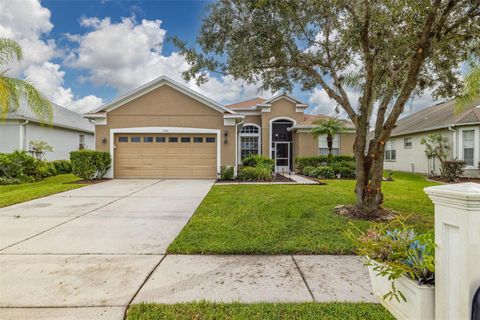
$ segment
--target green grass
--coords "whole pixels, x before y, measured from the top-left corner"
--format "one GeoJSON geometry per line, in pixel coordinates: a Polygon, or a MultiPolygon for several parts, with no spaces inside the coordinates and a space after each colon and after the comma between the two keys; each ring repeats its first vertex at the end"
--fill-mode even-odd
{"type": "MultiPolygon", "coordinates": [[[[342,204],[350,204],[354,202],[354,180],[329,180],[325,186],[315,185],[240,185],[214,186],[186,226],[168,249],[168,253],[240,254],[351,254],[355,252],[352,244],[343,233],[350,227],[349,221],[353,221],[359,228],[366,230],[371,222],[359,220],[352,220],[333,214],[333,207],[342,204]]],[[[408,222],[420,231],[433,230],[433,205],[423,191],[424,187],[436,184],[428,181],[423,176],[405,173],[394,173],[394,182],[384,182],[383,187],[385,195],[385,206],[399,212],[403,215],[410,215],[408,222]]]]}
{"type": "Polygon", "coordinates": [[[46,178],[37,182],[14,185],[4,185],[0,186],[0,207],[3,207],[31,200],[65,191],[81,187],[84,185],[71,183],[80,179],[72,174],[63,174],[55,176],[46,178]]]}
{"type": "Polygon", "coordinates": [[[237,303],[229,304],[221,304],[202,302],[200,303],[193,303],[166,305],[156,304],[146,304],[134,305],[129,308],[127,315],[127,320],[167,320],[171,319],[180,320],[215,320],[219,319],[226,320],[275,320],[279,319],[292,320],[321,320],[332,319],[353,320],[366,319],[373,320],[377,319],[385,320],[394,319],[380,304],[360,303],[283,303],[275,304],[271,303],[249,304],[241,304],[237,303]]]}

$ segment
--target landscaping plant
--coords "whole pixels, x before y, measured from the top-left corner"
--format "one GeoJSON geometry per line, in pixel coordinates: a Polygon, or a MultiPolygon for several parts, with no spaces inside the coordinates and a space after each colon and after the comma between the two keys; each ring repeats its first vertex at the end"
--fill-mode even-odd
{"type": "Polygon", "coordinates": [[[356,227],[351,223],[353,227],[347,231],[347,236],[352,240],[356,247],[358,254],[367,257],[367,265],[373,266],[374,271],[379,275],[388,278],[391,282],[391,291],[384,295],[384,299],[391,299],[395,298],[399,301],[401,299],[405,301],[405,296],[395,287],[395,280],[402,276],[406,276],[421,285],[433,285],[435,282],[435,245],[433,232],[429,232],[422,234],[415,233],[414,229],[405,225],[402,218],[398,218],[388,223],[378,223],[374,225],[366,231],[364,231],[356,227]]]}
{"type": "Polygon", "coordinates": [[[234,178],[234,168],[231,166],[222,166],[220,172],[220,180],[233,180],[234,178]]]}
{"type": "Polygon", "coordinates": [[[39,160],[43,160],[44,156],[45,156],[46,152],[53,152],[53,149],[47,142],[43,141],[30,141],[30,147],[31,151],[30,152],[35,158],[39,160]]]}
{"type": "Polygon", "coordinates": [[[351,163],[355,166],[355,160],[353,156],[335,155],[331,157],[325,156],[300,157],[295,158],[295,164],[297,171],[302,172],[304,167],[309,166],[316,167],[324,165],[331,165],[338,162],[347,162],[351,163]]]}
{"type": "Polygon", "coordinates": [[[111,158],[109,153],[105,152],[89,150],[81,150],[79,151],[72,151],[70,154],[70,159],[72,167],[72,173],[85,180],[102,179],[107,171],[110,167],[111,163],[111,158]]]}
{"type": "Polygon", "coordinates": [[[451,97],[463,93],[462,64],[471,57],[480,55],[480,1],[467,0],[369,1],[328,1],[306,0],[264,1],[225,0],[210,3],[195,44],[189,46],[179,39],[173,40],[190,67],[182,73],[186,81],[195,79],[199,85],[209,80],[208,73],[212,72],[260,86],[264,90],[291,92],[295,88],[306,90],[321,89],[348,117],[355,127],[354,151],[356,163],[356,200],[351,212],[361,212],[363,217],[369,219],[381,216],[385,211],[380,209],[384,199],[382,189],[385,146],[399,118],[414,97],[430,89],[435,97],[451,97]]]}
{"type": "Polygon", "coordinates": [[[342,133],[346,131],[346,128],[343,121],[336,119],[330,119],[326,120],[322,119],[314,120],[316,127],[310,130],[311,134],[317,139],[320,135],[326,135],[327,137],[328,156],[329,158],[333,156],[332,152],[333,144],[333,139],[334,135],[342,133]]]}
{"type": "Polygon", "coordinates": [[[58,174],[72,173],[72,168],[70,160],[55,160],[51,162],[55,167],[56,169],[58,174]]]}
{"type": "Polygon", "coordinates": [[[451,160],[449,161],[444,161],[442,162],[441,173],[441,178],[447,181],[455,181],[463,175],[466,164],[464,161],[456,160],[451,160]]]}

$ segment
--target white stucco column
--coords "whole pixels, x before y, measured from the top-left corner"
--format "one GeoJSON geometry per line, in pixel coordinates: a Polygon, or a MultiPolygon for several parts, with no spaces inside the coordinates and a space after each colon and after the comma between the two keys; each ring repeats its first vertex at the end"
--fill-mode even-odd
{"type": "Polygon", "coordinates": [[[425,189],[435,206],[435,241],[437,246],[435,261],[435,311],[436,319],[470,319],[473,295],[480,285],[480,184],[472,183],[463,183],[429,187],[425,189]]]}

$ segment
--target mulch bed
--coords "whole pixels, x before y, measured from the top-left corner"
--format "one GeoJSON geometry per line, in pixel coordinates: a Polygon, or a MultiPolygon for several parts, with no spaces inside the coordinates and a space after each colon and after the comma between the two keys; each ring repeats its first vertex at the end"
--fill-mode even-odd
{"type": "Polygon", "coordinates": [[[107,178],[101,178],[103,179],[86,180],[80,180],[72,182],[66,183],[64,184],[90,184],[95,184],[104,182],[112,180],[113,179],[107,178]]]}
{"type": "Polygon", "coordinates": [[[447,184],[452,184],[469,182],[478,183],[480,184],[480,178],[470,178],[466,177],[458,178],[457,180],[453,181],[447,181],[443,180],[438,177],[429,177],[428,179],[430,180],[439,182],[447,184]]]}
{"type": "MultiPolygon", "coordinates": [[[[277,172],[274,176],[274,179],[271,181],[257,181],[260,182],[264,182],[268,183],[277,182],[295,182],[295,181],[278,173],[277,172]]],[[[219,183],[234,183],[238,184],[239,183],[248,183],[257,182],[255,181],[242,181],[238,179],[230,180],[225,180],[217,179],[216,182],[219,183]]]]}
{"type": "Polygon", "coordinates": [[[383,221],[389,221],[394,219],[398,214],[398,213],[392,210],[381,208],[377,216],[375,217],[366,216],[364,212],[355,208],[353,205],[340,205],[334,208],[334,212],[339,215],[344,216],[349,218],[365,220],[378,221],[378,222],[383,221]]]}

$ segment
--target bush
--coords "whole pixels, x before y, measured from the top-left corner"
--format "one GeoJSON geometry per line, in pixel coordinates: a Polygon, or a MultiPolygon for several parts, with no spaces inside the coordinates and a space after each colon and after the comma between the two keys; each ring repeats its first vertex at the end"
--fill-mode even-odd
{"type": "Polygon", "coordinates": [[[446,180],[449,181],[453,181],[457,179],[463,175],[466,164],[464,161],[454,160],[450,160],[452,161],[443,161],[442,164],[441,171],[441,178],[446,180]]]}
{"type": "Polygon", "coordinates": [[[42,177],[51,175],[53,171],[47,166],[49,165],[44,166],[42,161],[40,161],[29,155],[23,151],[14,151],[13,153],[7,154],[0,154],[0,177],[5,178],[2,183],[5,184],[9,181],[16,183],[15,181],[26,182],[32,182],[42,178],[42,177]]]}
{"type": "Polygon", "coordinates": [[[246,166],[248,167],[244,167],[239,171],[238,176],[239,180],[244,181],[256,181],[257,179],[257,172],[256,168],[246,166]]]}
{"type": "Polygon", "coordinates": [[[23,181],[19,180],[21,179],[15,178],[0,177],[0,185],[4,185],[19,184],[23,181]]]}
{"type": "Polygon", "coordinates": [[[317,167],[345,161],[348,162],[354,161],[354,157],[352,156],[336,155],[338,156],[333,156],[329,158],[328,156],[301,157],[297,157],[295,160],[296,169],[300,172],[303,172],[303,168],[307,166],[317,167]]]}
{"type": "Polygon", "coordinates": [[[36,176],[39,178],[43,178],[57,175],[57,171],[53,163],[45,161],[38,161],[38,164],[36,176]]]}
{"type": "Polygon", "coordinates": [[[313,176],[313,172],[316,168],[312,166],[307,166],[303,168],[302,173],[304,175],[312,177],[313,176]]]}
{"type": "Polygon", "coordinates": [[[273,176],[272,174],[273,168],[270,163],[266,162],[259,162],[255,168],[257,177],[256,178],[257,181],[271,181],[273,180],[273,176]]]}
{"type": "Polygon", "coordinates": [[[250,155],[242,160],[242,163],[244,167],[257,167],[257,165],[261,164],[265,164],[269,165],[272,169],[271,171],[273,171],[274,165],[274,160],[260,155],[250,155]]]}
{"type": "Polygon", "coordinates": [[[62,174],[71,173],[72,171],[72,166],[70,161],[68,160],[55,160],[51,162],[55,167],[57,171],[58,174],[62,174]]]}
{"type": "Polygon", "coordinates": [[[315,168],[312,173],[312,177],[328,179],[335,178],[335,173],[333,169],[331,167],[327,166],[322,166],[315,168]]]}
{"type": "Polygon", "coordinates": [[[234,168],[230,166],[222,166],[220,172],[220,179],[223,180],[233,180],[234,178],[234,168]]]}
{"type": "Polygon", "coordinates": [[[342,162],[333,163],[329,166],[334,170],[336,176],[337,175],[340,174],[341,178],[355,178],[356,176],[356,169],[355,162],[351,161],[340,161],[342,162]]]}
{"type": "Polygon", "coordinates": [[[94,178],[101,179],[105,174],[110,167],[111,163],[111,158],[109,152],[104,152],[88,150],[82,150],[78,151],[72,151],[70,154],[70,159],[72,168],[72,172],[79,177],[85,180],[93,180],[94,178]]]}

